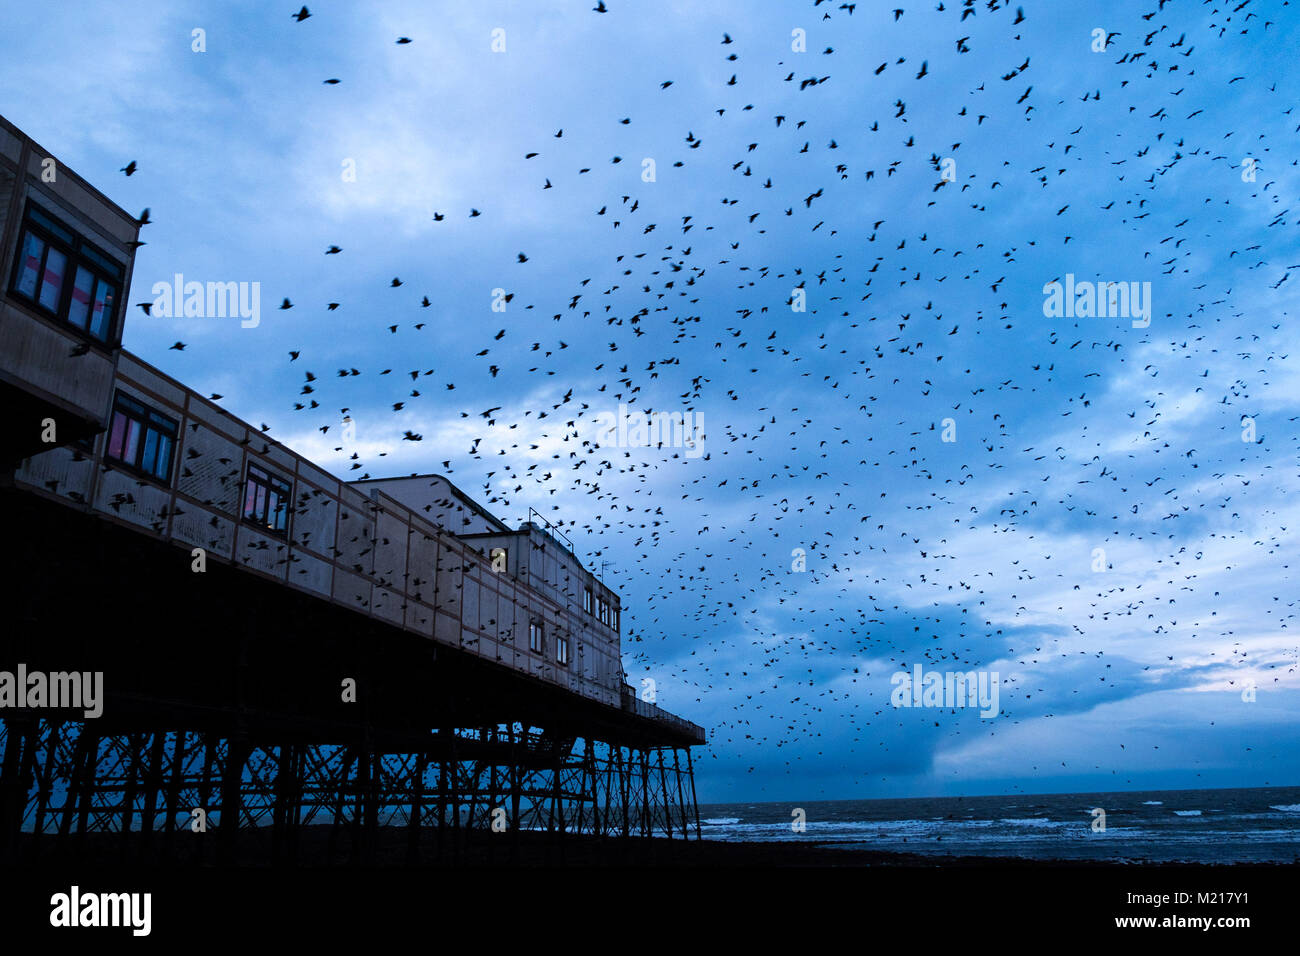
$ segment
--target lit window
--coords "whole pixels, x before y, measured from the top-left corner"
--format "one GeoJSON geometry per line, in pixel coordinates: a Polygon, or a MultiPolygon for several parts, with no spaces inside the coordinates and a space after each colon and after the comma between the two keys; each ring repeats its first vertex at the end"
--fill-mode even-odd
{"type": "Polygon", "coordinates": [[[531,651],[538,653],[543,653],[543,631],[541,623],[534,621],[530,623],[530,637],[529,642],[531,651]]]}
{"type": "Polygon", "coordinates": [[[10,289],[43,311],[108,344],[113,336],[118,305],[118,292],[125,274],[122,264],[100,252],[74,232],[33,205],[29,205],[23,223],[23,231],[10,289]]]}
{"type": "Polygon", "coordinates": [[[557,662],[566,666],[569,662],[569,643],[567,637],[563,636],[557,636],[556,645],[557,662]]]}
{"type": "Polygon", "coordinates": [[[79,266],[74,284],[68,318],[73,325],[83,329],[87,326],[95,282],[95,278],[91,271],[79,266]]]}
{"type": "Polygon", "coordinates": [[[154,478],[169,484],[178,428],[177,422],[152,410],[124,393],[118,392],[115,397],[113,413],[106,450],[106,456],[154,478]]]}
{"type": "Polygon", "coordinates": [[[41,279],[41,267],[46,249],[45,244],[35,235],[28,232],[25,236],[18,264],[18,274],[15,284],[15,291],[27,298],[35,300],[38,286],[41,279]]]}
{"type": "Polygon", "coordinates": [[[51,311],[57,311],[66,270],[67,256],[55,248],[47,247],[42,275],[42,282],[38,299],[40,305],[51,311]]]}
{"type": "Polygon", "coordinates": [[[283,535],[287,528],[289,504],[291,489],[288,481],[270,473],[257,465],[249,464],[243,513],[244,520],[283,535]]]}

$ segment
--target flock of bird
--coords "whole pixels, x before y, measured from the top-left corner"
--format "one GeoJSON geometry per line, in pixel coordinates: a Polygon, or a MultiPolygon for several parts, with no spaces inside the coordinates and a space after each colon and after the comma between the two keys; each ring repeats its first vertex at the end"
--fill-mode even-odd
{"type": "MultiPolygon", "coordinates": [[[[624,597],[624,661],[633,684],[653,677],[663,706],[709,725],[712,757],[737,776],[839,772],[868,782],[931,769],[933,742],[905,755],[921,731],[968,740],[1156,689],[1267,672],[1267,683],[1294,687],[1296,666],[1254,640],[1295,627],[1295,598],[1275,586],[1252,620],[1214,613],[1235,566],[1270,567],[1288,581],[1285,514],[1269,515],[1296,477],[1296,427],[1275,395],[1295,373],[1285,343],[1285,305],[1295,252],[1294,155],[1300,121],[1271,76],[1221,76],[1225,51],[1268,47],[1281,30],[1249,0],[1196,5],[1158,0],[1068,39],[1078,63],[1060,62],[1059,39],[1045,52],[1054,5],[967,0],[888,10],[864,33],[865,6],[819,0],[791,12],[830,41],[774,58],[741,23],[717,36],[715,61],[701,65],[718,100],[684,94],[685,77],[644,77],[682,126],[655,183],[642,179],[639,160],[616,154],[565,167],[553,154],[577,134],[603,149],[638,118],[571,116],[551,116],[546,139],[516,159],[519,180],[570,200],[561,215],[598,240],[605,266],[566,277],[568,292],[536,303],[503,288],[503,309],[468,322],[479,347],[445,358],[440,291],[425,276],[395,275],[373,289],[379,303],[315,302],[310,289],[284,290],[280,310],[355,311],[392,345],[393,362],[322,369],[325,342],[304,342],[284,359],[300,378],[281,429],[338,437],[340,418],[374,406],[360,383],[387,395],[395,450],[433,445],[420,471],[445,471],[502,516],[532,504],[614,571],[610,582],[624,597]],[[1112,317],[1044,318],[1043,286],[1079,272],[1116,247],[1131,278],[1157,287],[1149,329],[1112,317]],[[918,664],[939,670],[1002,669],[1001,719],[891,708],[889,674],[918,664]],[[593,429],[596,415],[619,408],[698,416],[702,455],[680,446],[613,447],[593,429]],[[1270,112],[1223,130],[1222,101],[1245,93],[1270,112]],[[904,30],[924,13],[926,56],[898,56],[904,30]],[[632,168],[611,193],[596,168],[632,168]],[[953,86],[952,70],[988,74],[975,85],[953,86]],[[1240,441],[1243,417],[1257,417],[1259,437],[1240,441]],[[1258,158],[1258,179],[1242,176],[1243,157],[1258,158]],[[1201,413],[1193,439],[1180,422],[1201,413]]],[[[427,239],[435,247],[492,225],[493,197],[433,213],[427,239]]],[[[502,230],[500,269],[564,270],[555,249],[520,250],[502,230]]],[[[339,443],[348,478],[389,476],[393,469],[339,443]]],[[[1116,745],[1089,766],[1122,779],[1141,768],[1116,745]]],[[[320,235],[315,255],[358,257],[343,236],[320,235]]],[[[612,29],[620,5],[600,0],[591,12],[612,29]]],[[[304,6],[291,17],[306,32],[323,17],[304,6]]],[[[324,78],[330,95],[347,95],[347,75],[324,78]]]]}

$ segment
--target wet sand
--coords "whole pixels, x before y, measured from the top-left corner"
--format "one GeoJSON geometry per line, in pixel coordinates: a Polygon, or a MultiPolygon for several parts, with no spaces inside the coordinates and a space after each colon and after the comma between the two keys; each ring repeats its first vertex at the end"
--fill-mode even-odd
{"type": "Polygon", "coordinates": [[[814,842],[754,842],[653,838],[598,838],[571,834],[560,837],[542,833],[446,832],[440,842],[435,831],[421,831],[418,847],[412,849],[409,831],[402,828],[378,828],[369,847],[346,831],[332,832],[328,825],[301,828],[294,848],[275,845],[269,830],[241,830],[233,859],[223,853],[216,832],[141,835],[92,834],[79,841],[75,835],[62,845],[54,836],[35,841],[27,834],[20,843],[19,862],[28,867],[57,868],[69,865],[201,868],[292,866],[315,867],[570,867],[879,868],[939,869],[981,867],[1018,869],[1039,867],[1110,868],[1155,865],[1105,861],[1050,860],[997,856],[974,856],[900,853],[814,842]]]}

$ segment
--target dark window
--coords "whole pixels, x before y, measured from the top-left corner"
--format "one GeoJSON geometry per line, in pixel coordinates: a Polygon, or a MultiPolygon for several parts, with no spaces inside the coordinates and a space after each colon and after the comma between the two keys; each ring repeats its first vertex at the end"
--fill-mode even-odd
{"type": "Polygon", "coordinates": [[[583,601],[583,609],[585,613],[592,614],[592,601],[593,595],[590,588],[584,588],[583,601]]]}
{"type": "Polygon", "coordinates": [[[178,428],[177,422],[147,407],[143,403],[119,391],[115,396],[114,407],[105,455],[164,483],[170,483],[178,428]]]}
{"type": "Polygon", "coordinates": [[[10,290],[54,318],[64,321],[103,344],[115,344],[119,293],[125,273],[123,265],[101,252],[80,236],[30,203],[26,209],[10,290]]]}
{"type": "Polygon", "coordinates": [[[564,665],[569,664],[569,643],[567,637],[561,635],[556,637],[556,645],[557,663],[564,665]]]}
{"type": "Polygon", "coordinates": [[[245,520],[276,533],[283,534],[287,529],[289,504],[291,489],[288,481],[267,471],[259,466],[250,463],[247,476],[243,516],[245,520]]]}
{"type": "Polygon", "coordinates": [[[537,653],[543,653],[543,631],[541,623],[534,621],[530,623],[530,650],[537,653]]]}

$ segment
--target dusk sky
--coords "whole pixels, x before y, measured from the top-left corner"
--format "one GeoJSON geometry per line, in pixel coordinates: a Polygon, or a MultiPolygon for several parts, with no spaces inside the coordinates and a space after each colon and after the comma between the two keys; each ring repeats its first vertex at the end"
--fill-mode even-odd
{"type": "Polygon", "coordinates": [[[0,113],[133,215],[146,207],[123,345],[344,479],[440,472],[514,526],[536,507],[623,598],[624,665],[634,686],[652,678],[660,705],[706,727],[710,744],[694,754],[701,802],[1300,784],[1300,657],[1295,530],[1300,527],[1299,172],[1299,13],[1283,0],[788,2],[597,1],[356,4],[325,0],[299,23],[292,3],[7,3],[0,11],[0,113]],[[891,706],[892,675],[921,668],[997,675],[1000,710],[891,706]],[[260,321],[143,314],[179,272],[186,281],[260,283],[260,321]],[[1045,285],[1067,279],[1149,287],[1150,317],[1045,314],[1045,285]],[[701,432],[699,449],[618,445],[599,426],[620,409],[683,413],[701,432]]]}

